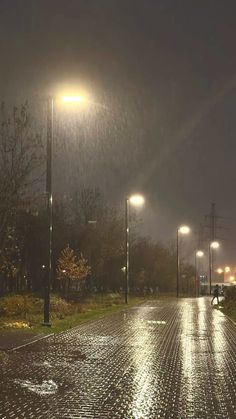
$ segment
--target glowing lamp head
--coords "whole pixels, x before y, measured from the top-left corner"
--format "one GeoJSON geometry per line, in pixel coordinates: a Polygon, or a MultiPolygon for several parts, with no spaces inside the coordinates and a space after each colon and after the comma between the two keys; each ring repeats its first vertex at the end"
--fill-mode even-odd
{"type": "Polygon", "coordinates": [[[200,250],[199,249],[196,253],[196,256],[199,257],[203,257],[204,256],[204,252],[200,250]]]}
{"type": "Polygon", "coordinates": [[[219,268],[218,267],[217,272],[218,274],[222,274],[223,273],[223,269],[219,268]]]}
{"type": "Polygon", "coordinates": [[[143,196],[138,194],[134,194],[136,195],[133,195],[129,197],[129,201],[132,205],[137,206],[142,206],[144,204],[144,200],[145,201],[143,196]]]}
{"type": "Polygon", "coordinates": [[[219,248],[219,243],[215,241],[211,243],[210,246],[211,248],[215,249],[219,248]]]}
{"type": "Polygon", "coordinates": [[[190,228],[188,226],[182,225],[184,226],[180,226],[178,230],[181,234],[188,234],[190,232],[190,228]]]}
{"type": "Polygon", "coordinates": [[[228,266],[225,267],[225,272],[228,273],[230,272],[230,267],[228,266]]]}
{"type": "Polygon", "coordinates": [[[64,101],[62,102],[71,103],[80,103],[85,102],[85,97],[81,95],[79,96],[63,96],[62,100],[64,101]]]}
{"type": "Polygon", "coordinates": [[[234,281],[235,279],[235,277],[234,276],[230,276],[230,281],[234,281]]]}

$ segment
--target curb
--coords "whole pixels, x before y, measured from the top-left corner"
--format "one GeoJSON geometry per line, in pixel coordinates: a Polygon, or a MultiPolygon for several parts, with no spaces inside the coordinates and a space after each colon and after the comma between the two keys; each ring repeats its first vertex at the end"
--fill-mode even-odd
{"type": "Polygon", "coordinates": [[[236,326],[236,322],[233,320],[231,318],[228,314],[226,314],[222,311],[218,309],[221,313],[222,314],[232,323],[233,323],[234,326],[236,326]]]}
{"type": "Polygon", "coordinates": [[[39,337],[33,340],[22,345],[20,345],[11,349],[6,350],[6,352],[13,352],[17,350],[25,347],[37,342],[45,339],[50,337],[54,335],[54,333],[51,333],[51,334],[39,337]]]}

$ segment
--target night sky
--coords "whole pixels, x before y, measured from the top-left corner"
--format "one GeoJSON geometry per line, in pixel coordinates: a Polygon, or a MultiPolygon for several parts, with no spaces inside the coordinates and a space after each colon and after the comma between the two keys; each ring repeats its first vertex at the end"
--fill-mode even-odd
{"type": "Polygon", "coordinates": [[[216,202],[218,214],[229,218],[222,223],[231,229],[220,231],[220,236],[229,239],[222,242],[219,261],[236,264],[236,206],[235,193],[236,171],[236,23],[236,2],[229,0],[83,0],[0,0],[0,43],[1,61],[0,98],[10,103],[28,100],[40,108],[45,96],[58,90],[60,85],[82,86],[98,105],[78,116],[58,108],[55,129],[57,133],[54,180],[55,189],[59,191],[83,183],[99,184],[111,202],[121,202],[125,195],[134,190],[143,192],[147,198],[147,204],[142,213],[144,231],[154,237],[167,240],[174,238],[176,226],[182,222],[190,224],[196,231],[205,214],[209,212],[211,202],[216,202]]]}

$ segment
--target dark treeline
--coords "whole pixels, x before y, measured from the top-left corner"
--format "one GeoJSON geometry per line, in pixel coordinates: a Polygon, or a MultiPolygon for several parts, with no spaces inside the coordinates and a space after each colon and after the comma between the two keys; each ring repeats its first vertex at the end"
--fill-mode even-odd
{"type": "MultiPolygon", "coordinates": [[[[27,104],[7,114],[4,104],[1,108],[0,158],[1,185],[0,196],[0,295],[10,292],[41,292],[43,288],[47,255],[47,230],[46,203],[44,198],[35,192],[34,186],[39,178],[42,182],[45,169],[45,156],[40,137],[34,132],[27,104]]],[[[70,292],[92,292],[123,291],[125,278],[122,269],[125,264],[125,243],[124,214],[108,205],[104,200],[100,191],[92,187],[85,187],[61,197],[54,198],[53,217],[53,276],[52,289],[66,295],[70,292]]],[[[135,220],[133,220],[130,255],[130,289],[136,293],[174,292],[176,284],[176,254],[174,246],[161,244],[135,234],[135,220]]],[[[193,287],[193,270],[191,266],[182,265],[182,291],[186,294],[191,294],[193,287]]]]}

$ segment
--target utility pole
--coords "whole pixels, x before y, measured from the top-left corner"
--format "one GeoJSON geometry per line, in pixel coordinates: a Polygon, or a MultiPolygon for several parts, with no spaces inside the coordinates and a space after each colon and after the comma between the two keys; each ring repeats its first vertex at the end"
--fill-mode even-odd
{"type": "Polygon", "coordinates": [[[212,242],[215,241],[216,229],[216,218],[215,209],[216,205],[215,203],[211,203],[210,221],[211,231],[211,240],[212,242]]]}
{"type": "Polygon", "coordinates": [[[209,214],[204,217],[208,221],[206,226],[205,227],[207,228],[208,232],[207,236],[207,240],[209,248],[209,275],[210,293],[211,295],[211,291],[212,275],[214,279],[214,276],[215,268],[214,247],[211,247],[211,244],[218,240],[218,234],[217,234],[219,229],[228,229],[224,227],[219,225],[218,222],[219,219],[223,219],[225,218],[216,214],[216,205],[215,203],[211,203],[211,209],[209,214]]]}

